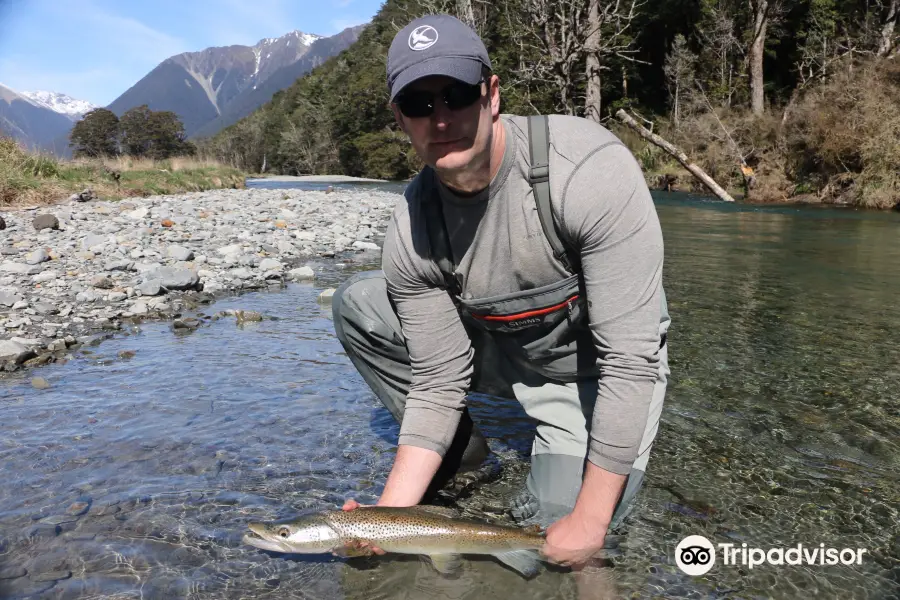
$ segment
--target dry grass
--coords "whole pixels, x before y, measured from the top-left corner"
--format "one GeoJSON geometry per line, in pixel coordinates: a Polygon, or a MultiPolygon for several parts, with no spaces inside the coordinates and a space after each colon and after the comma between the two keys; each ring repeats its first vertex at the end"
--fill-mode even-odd
{"type": "Polygon", "coordinates": [[[102,199],[106,200],[214,189],[243,187],[246,174],[236,169],[222,165],[210,160],[181,157],[160,161],[122,157],[115,159],[85,159],[62,161],[51,156],[26,152],[13,139],[0,137],[0,206],[30,206],[51,204],[65,200],[72,194],[90,188],[102,199]]]}
{"type": "MultiPolygon", "coordinates": [[[[678,146],[734,197],[742,196],[744,182],[740,167],[741,155],[754,170],[756,181],[747,198],[754,202],[814,201],[886,209],[900,205],[900,62],[893,60],[871,60],[836,72],[827,83],[807,90],[789,110],[786,120],[782,123],[783,109],[772,109],[760,118],[745,110],[719,109],[715,115],[706,108],[683,120],[679,127],[664,119],[657,120],[655,131],[678,146]]],[[[637,157],[652,185],[662,173],[678,175],[677,189],[708,193],[701,184],[665,153],[622,126],[616,126],[616,132],[637,157]]]]}

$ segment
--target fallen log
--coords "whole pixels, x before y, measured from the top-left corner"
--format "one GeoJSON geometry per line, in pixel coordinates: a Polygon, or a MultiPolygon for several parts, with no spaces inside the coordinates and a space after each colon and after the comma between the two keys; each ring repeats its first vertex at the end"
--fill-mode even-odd
{"type": "Polygon", "coordinates": [[[711,191],[723,201],[734,202],[733,198],[696,164],[692,163],[684,153],[674,145],[644,128],[621,108],[616,113],[617,118],[637,132],[643,138],[664,150],[672,156],[697,178],[711,191]]]}

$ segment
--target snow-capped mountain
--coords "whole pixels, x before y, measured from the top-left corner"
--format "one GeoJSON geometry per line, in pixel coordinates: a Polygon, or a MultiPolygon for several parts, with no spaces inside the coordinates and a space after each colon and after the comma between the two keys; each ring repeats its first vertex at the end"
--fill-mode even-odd
{"type": "Polygon", "coordinates": [[[75,99],[65,94],[47,91],[37,91],[33,92],[22,92],[21,95],[31,100],[38,105],[48,108],[53,111],[66,116],[73,121],[78,121],[83,115],[97,107],[89,102],[75,99]]]}
{"type": "Polygon", "coordinates": [[[165,60],[107,107],[119,116],[131,108],[146,104],[152,111],[166,110],[175,112],[181,119],[188,137],[197,134],[210,135],[245,116],[269,100],[274,93],[292,84],[296,79],[355,42],[362,27],[354,27],[328,38],[295,30],[281,37],[264,39],[252,46],[237,45],[207,48],[201,51],[182,53],[165,60]]]}
{"type": "Polygon", "coordinates": [[[29,148],[59,152],[65,152],[66,142],[59,140],[72,126],[72,122],[68,117],[53,110],[12,89],[0,84],[0,135],[12,137],[29,148]]]}

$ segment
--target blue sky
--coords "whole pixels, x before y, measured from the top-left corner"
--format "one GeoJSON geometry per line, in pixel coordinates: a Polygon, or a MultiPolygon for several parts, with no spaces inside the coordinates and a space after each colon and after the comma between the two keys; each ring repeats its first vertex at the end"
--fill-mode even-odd
{"type": "Polygon", "coordinates": [[[370,21],[383,4],[381,0],[0,0],[0,83],[19,91],[46,90],[60,92],[104,107],[168,57],[183,52],[234,44],[253,45],[263,38],[280,36],[294,30],[326,36],[334,34],[346,27],[370,21]]]}

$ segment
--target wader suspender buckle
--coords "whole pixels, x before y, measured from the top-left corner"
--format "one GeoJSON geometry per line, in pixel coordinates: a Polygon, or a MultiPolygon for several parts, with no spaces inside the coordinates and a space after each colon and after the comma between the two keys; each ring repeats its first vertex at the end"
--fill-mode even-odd
{"type": "Polygon", "coordinates": [[[553,218],[551,203],[551,193],[549,179],[549,121],[547,115],[534,115],[528,117],[528,130],[530,149],[530,161],[529,182],[532,187],[539,218],[545,235],[553,251],[555,258],[561,262],[567,270],[574,273],[577,268],[578,260],[570,254],[558,235],[553,218]]]}

